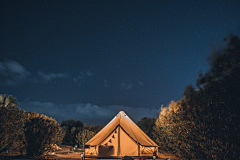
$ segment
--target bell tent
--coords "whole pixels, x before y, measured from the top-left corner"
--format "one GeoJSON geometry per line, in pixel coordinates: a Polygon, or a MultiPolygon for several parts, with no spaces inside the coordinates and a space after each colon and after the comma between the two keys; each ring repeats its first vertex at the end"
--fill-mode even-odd
{"type": "Polygon", "coordinates": [[[126,156],[139,157],[147,157],[155,155],[157,156],[158,150],[158,145],[145,134],[130,118],[126,115],[124,111],[120,111],[110,122],[91,139],[85,144],[84,151],[86,157],[116,157],[118,158],[126,156]]]}

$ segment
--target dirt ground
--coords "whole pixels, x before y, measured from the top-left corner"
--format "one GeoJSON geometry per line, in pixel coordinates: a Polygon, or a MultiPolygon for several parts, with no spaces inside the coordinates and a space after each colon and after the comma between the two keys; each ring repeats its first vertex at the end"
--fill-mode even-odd
{"type": "MultiPolygon", "coordinates": [[[[60,151],[52,152],[48,152],[47,154],[40,156],[42,157],[36,158],[39,160],[82,160],[81,154],[82,152],[72,152],[73,146],[65,145],[61,145],[62,150],[60,151]]],[[[5,153],[1,154],[0,156],[0,160],[32,160],[35,158],[27,158],[23,155],[25,155],[25,153],[24,151],[22,156],[20,153],[21,152],[9,152],[7,156],[6,155],[5,153]]],[[[159,152],[158,156],[157,160],[165,160],[168,158],[170,158],[170,160],[182,160],[174,156],[169,154],[159,152]]],[[[85,160],[97,160],[95,159],[89,158],[85,158],[85,160]]],[[[116,159],[105,159],[108,160],[118,160],[116,159]]],[[[96,159],[99,160],[104,160],[102,159],[96,159]]],[[[153,159],[148,159],[151,160],[153,159]]]]}

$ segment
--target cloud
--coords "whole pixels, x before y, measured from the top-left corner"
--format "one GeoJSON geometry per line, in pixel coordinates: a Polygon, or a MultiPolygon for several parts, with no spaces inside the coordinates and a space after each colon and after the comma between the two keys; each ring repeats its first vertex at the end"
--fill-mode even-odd
{"type": "Polygon", "coordinates": [[[66,120],[72,118],[77,120],[81,120],[83,123],[93,125],[97,125],[101,123],[103,124],[107,124],[120,110],[122,110],[135,122],[139,121],[141,118],[146,117],[154,117],[158,116],[159,112],[158,113],[159,108],[140,108],[118,105],[100,106],[88,103],[84,104],[78,103],[80,104],[55,104],[50,102],[46,102],[34,101],[32,102],[20,102],[20,108],[29,112],[35,112],[49,116],[56,119],[60,124],[62,122],[62,120],[66,120]]]}
{"type": "Polygon", "coordinates": [[[83,85],[82,84],[87,82],[87,79],[94,76],[94,73],[90,71],[86,71],[84,72],[80,72],[80,75],[76,76],[78,77],[73,78],[73,81],[79,86],[83,85]]]}
{"type": "Polygon", "coordinates": [[[26,67],[24,67],[20,64],[15,61],[11,60],[13,61],[1,62],[0,63],[0,82],[5,85],[14,85],[18,84],[23,81],[32,74],[24,68],[26,67]]]}
{"type": "Polygon", "coordinates": [[[97,105],[93,105],[89,103],[85,104],[82,104],[77,106],[76,111],[78,113],[83,114],[81,115],[86,115],[87,117],[92,118],[92,115],[96,115],[95,116],[103,118],[104,117],[109,116],[110,113],[108,109],[102,108],[101,108],[97,105]]]}
{"type": "MultiPolygon", "coordinates": [[[[45,82],[50,81],[57,78],[66,78],[70,77],[68,74],[64,73],[45,73],[41,71],[37,72],[37,75],[33,75],[23,66],[17,62],[12,60],[10,61],[4,62],[0,62],[0,83],[4,85],[8,85],[13,86],[22,82],[27,79],[31,82],[34,83],[42,82],[43,81],[45,82]],[[38,78],[40,77],[41,79],[38,78]]],[[[90,74],[89,72],[88,74],[90,74]]]]}
{"type": "Polygon", "coordinates": [[[68,78],[69,77],[68,74],[62,73],[49,73],[47,74],[41,71],[38,72],[38,76],[39,76],[45,81],[51,81],[52,79],[61,78],[68,78]]]}

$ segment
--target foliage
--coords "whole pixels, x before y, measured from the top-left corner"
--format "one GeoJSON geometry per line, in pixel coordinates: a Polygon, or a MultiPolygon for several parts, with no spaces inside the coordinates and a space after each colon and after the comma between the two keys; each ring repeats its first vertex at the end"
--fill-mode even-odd
{"type": "Polygon", "coordinates": [[[56,120],[51,117],[45,116],[47,115],[37,113],[35,112],[30,112],[26,113],[27,115],[27,119],[29,122],[31,118],[32,119],[40,117],[46,120],[49,120],[51,123],[51,125],[55,125],[58,126],[58,131],[55,136],[54,143],[55,144],[60,145],[62,142],[65,135],[65,132],[57,122],[56,120]]]}
{"type": "Polygon", "coordinates": [[[15,98],[11,95],[7,95],[3,94],[5,95],[0,94],[0,107],[10,108],[14,108],[18,106],[17,99],[15,98]]]}
{"type": "MultiPolygon", "coordinates": [[[[24,132],[23,128],[26,116],[25,117],[25,112],[22,111],[18,108],[6,107],[0,107],[0,153],[7,149],[10,150],[12,149],[23,148],[25,144],[25,139],[24,132]]],[[[14,106],[12,105],[11,105],[9,106],[14,106]]]]}
{"type": "Polygon", "coordinates": [[[86,142],[89,140],[89,136],[91,137],[94,135],[104,127],[102,124],[101,124],[97,126],[92,126],[87,124],[86,123],[84,127],[83,123],[79,120],[69,119],[70,120],[66,120],[62,121],[61,126],[64,130],[66,134],[63,140],[63,142],[72,143],[78,143],[81,147],[86,142]],[[91,135],[85,135],[84,136],[85,132],[89,133],[91,135]]]}
{"type": "Polygon", "coordinates": [[[137,122],[138,127],[152,139],[154,138],[154,131],[156,118],[150,117],[145,117],[141,119],[141,120],[137,122]]]}
{"type": "Polygon", "coordinates": [[[82,122],[79,120],[70,119],[68,120],[63,120],[61,124],[61,126],[67,126],[68,128],[77,127],[83,127],[83,122],[82,122]]]}
{"type": "Polygon", "coordinates": [[[85,143],[91,139],[95,134],[96,133],[87,129],[84,129],[80,131],[76,134],[75,139],[75,140],[78,144],[81,149],[85,144],[85,143]]]}
{"type": "Polygon", "coordinates": [[[105,126],[102,124],[96,125],[98,126],[93,125],[93,126],[87,124],[83,127],[86,129],[94,132],[97,133],[105,126]]]}
{"type": "Polygon", "coordinates": [[[197,83],[198,89],[195,89],[191,86],[187,86],[182,99],[176,102],[172,102],[165,108],[163,108],[156,123],[156,132],[158,136],[157,141],[162,148],[186,159],[240,159],[240,124],[237,116],[240,114],[240,103],[239,99],[240,95],[240,38],[236,36],[230,35],[228,38],[226,47],[211,54],[210,59],[211,70],[210,70],[204,74],[200,73],[197,83]]]}
{"type": "Polygon", "coordinates": [[[38,156],[42,154],[45,147],[48,147],[49,144],[52,143],[60,145],[65,134],[64,130],[60,126],[54,119],[50,118],[45,115],[32,112],[28,112],[22,111],[18,108],[15,107],[18,105],[16,98],[8,95],[0,95],[0,153],[6,150],[16,149],[23,150],[25,147],[27,150],[27,154],[30,156],[38,156]]]}
{"type": "Polygon", "coordinates": [[[64,139],[62,140],[65,142],[71,143],[75,143],[75,135],[83,128],[83,124],[80,120],[68,119],[70,120],[66,120],[62,121],[61,126],[64,130],[66,134],[65,135],[64,139]]]}
{"type": "Polygon", "coordinates": [[[27,155],[31,157],[40,156],[44,152],[44,148],[48,148],[50,144],[54,144],[62,140],[63,136],[64,136],[63,131],[59,124],[55,120],[44,115],[39,115],[35,113],[29,113],[28,116],[28,120],[25,125],[25,133],[27,144],[27,155]]]}

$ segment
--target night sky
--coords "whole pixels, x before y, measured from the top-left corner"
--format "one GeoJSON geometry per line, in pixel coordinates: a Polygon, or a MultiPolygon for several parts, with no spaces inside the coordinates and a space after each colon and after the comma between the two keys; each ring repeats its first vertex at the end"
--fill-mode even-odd
{"type": "Polygon", "coordinates": [[[0,94],[14,95],[20,103],[19,107],[23,110],[45,114],[54,118],[59,122],[72,118],[78,119],[87,124],[105,124],[113,118],[120,110],[124,110],[135,122],[144,117],[156,117],[162,105],[166,106],[173,100],[180,100],[183,96],[183,92],[186,86],[190,84],[194,86],[200,70],[204,72],[209,69],[207,58],[210,52],[223,44],[222,40],[231,32],[239,34],[240,26],[240,0],[146,0],[117,0],[44,0],[0,0],[0,94]]]}

